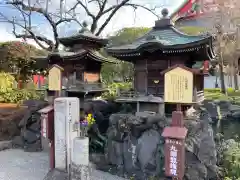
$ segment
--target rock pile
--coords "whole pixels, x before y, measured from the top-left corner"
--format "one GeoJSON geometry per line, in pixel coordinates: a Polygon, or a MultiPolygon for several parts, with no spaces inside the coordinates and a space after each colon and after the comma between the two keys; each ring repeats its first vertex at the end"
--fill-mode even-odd
{"type": "Polygon", "coordinates": [[[219,120],[218,114],[217,111],[217,106],[221,107],[220,108],[221,116],[222,116],[222,120],[239,120],[240,118],[240,107],[239,105],[235,105],[230,102],[231,101],[223,100],[213,100],[215,101],[210,100],[206,100],[205,102],[204,100],[204,106],[209,113],[212,119],[215,120],[219,120]]]}
{"type": "Polygon", "coordinates": [[[26,151],[31,152],[40,151],[42,150],[41,143],[41,122],[40,115],[38,111],[48,105],[48,103],[44,101],[36,100],[28,100],[24,102],[23,101],[23,105],[28,107],[27,111],[24,116],[21,120],[18,125],[19,130],[20,128],[21,133],[20,135],[15,137],[12,142],[13,147],[18,148],[22,148],[26,151]]]}
{"type": "MultiPolygon", "coordinates": [[[[164,139],[161,135],[164,128],[169,125],[171,120],[168,118],[163,117],[157,114],[155,115],[149,115],[143,114],[139,116],[130,114],[114,114],[110,116],[110,126],[107,133],[108,141],[105,153],[106,151],[105,159],[108,169],[104,169],[103,159],[99,158],[100,162],[96,162],[100,169],[112,172],[114,171],[118,173],[118,175],[131,177],[134,176],[138,179],[148,179],[151,177],[164,177],[164,154],[163,150],[164,146],[164,139]]],[[[216,179],[217,173],[217,165],[216,167],[217,160],[216,149],[213,135],[213,131],[210,122],[210,118],[207,112],[200,112],[200,118],[189,119],[185,121],[185,125],[188,129],[188,133],[185,146],[186,148],[186,168],[185,179],[190,180],[216,179]]]]}
{"type": "Polygon", "coordinates": [[[9,107],[4,107],[4,106],[0,108],[0,141],[3,141],[10,140],[15,136],[19,135],[20,133],[20,129],[19,131],[18,125],[20,121],[26,112],[27,111],[25,107],[15,107],[17,106],[10,107],[10,104],[9,107]]]}

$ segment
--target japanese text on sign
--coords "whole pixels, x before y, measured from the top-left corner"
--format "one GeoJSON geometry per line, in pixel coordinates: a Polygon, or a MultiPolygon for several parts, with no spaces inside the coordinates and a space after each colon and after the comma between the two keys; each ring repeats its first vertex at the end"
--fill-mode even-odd
{"type": "Polygon", "coordinates": [[[177,155],[177,150],[175,146],[172,145],[170,149],[170,172],[172,176],[177,176],[177,164],[178,166],[177,161],[177,157],[178,153],[177,155]]]}
{"type": "Polygon", "coordinates": [[[192,72],[186,70],[179,67],[176,68],[166,73],[164,77],[164,83],[165,81],[164,90],[164,96],[165,102],[182,103],[192,103],[193,99],[193,76],[192,72]]]}
{"type": "Polygon", "coordinates": [[[165,155],[166,153],[165,160],[165,172],[166,176],[171,177],[182,178],[184,175],[185,154],[185,150],[184,141],[176,139],[173,139],[167,138],[165,142],[165,155]]]}

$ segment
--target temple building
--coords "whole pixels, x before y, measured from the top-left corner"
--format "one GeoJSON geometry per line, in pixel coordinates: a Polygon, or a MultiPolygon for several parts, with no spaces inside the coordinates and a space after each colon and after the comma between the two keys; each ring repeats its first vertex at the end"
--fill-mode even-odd
{"type": "Polygon", "coordinates": [[[59,39],[60,43],[65,47],[65,51],[62,51],[51,53],[46,57],[34,57],[36,60],[36,66],[45,68],[50,67],[55,64],[60,66],[65,70],[63,71],[62,84],[63,92],[65,92],[65,96],[83,97],[90,97],[99,96],[102,92],[107,90],[103,86],[100,79],[100,74],[102,63],[113,63],[102,55],[99,51],[108,43],[108,39],[101,38],[94,35],[87,29],[85,25],[81,31],[77,34],[69,37],[64,37],[59,39]]]}
{"type": "MultiPolygon", "coordinates": [[[[170,17],[177,27],[196,27],[201,29],[202,30],[209,30],[214,29],[214,25],[216,20],[217,12],[218,12],[217,1],[215,0],[184,0],[182,4],[172,13],[170,17]]],[[[206,70],[207,69],[205,68],[210,69],[211,63],[207,60],[205,60],[209,62],[204,62],[203,66],[200,64],[198,65],[204,67],[205,72],[206,70]],[[207,68],[206,64],[210,64],[209,65],[207,68]]],[[[224,71],[227,72],[229,64],[228,61],[224,61],[224,71]]],[[[227,23],[224,27],[228,34],[232,34],[230,29],[229,30],[226,28],[230,28],[228,24],[227,23]]],[[[240,69],[240,59],[239,57],[237,64],[238,69],[240,69]]],[[[226,0],[226,3],[230,3],[231,1],[227,2],[226,0]]]]}
{"type": "Polygon", "coordinates": [[[216,0],[184,0],[182,4],[172,13],[170,17],[177,27],[178,26],[193,26],[203,28],[211,28],[213,25],[212,21],[215,19],[210,17],[217,11],[216,0]]]}
{"type": "MultiPolygon", "coordinates": [[[[133,91],[128,94],[125,92],[119,94],[117,101],[122,102],[135,102],[137,105],[137,111],[147,110],[151,111],[153,109],[153,104],[159,104],[156,106],[155,112],[159,112],[163,110],[161,104],[164,104],[163,100],[164,94],[164,75],[160,74],[163,71],[177,65],[183,65],[190,69],[192,69],[196,63],[202,62],[206,59],[212,60],[215,56],[213,52],[212,45],[213,40],[211,35],[203,35],[193,36],[187,35],[179,31],[173,24],[168,14],[168,10],[164,9],[162,12],[163,18],[155,22],[155,26],[146,34],[132,42],[132,43],[119,46],[108,46],[106,49],[109,55],[121,60],[133,63],[135,70],[133,91]]],[[[199,99],[203,100],[203,84],[204,76],[202,71],[199,69],[195,69],[195,89],[199,99]]]]}

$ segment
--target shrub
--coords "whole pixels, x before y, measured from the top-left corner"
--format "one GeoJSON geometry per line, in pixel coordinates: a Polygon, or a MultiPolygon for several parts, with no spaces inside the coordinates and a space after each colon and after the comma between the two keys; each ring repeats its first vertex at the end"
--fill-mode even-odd
{"type": "Polygon", "coordinates": [[[239,178],[240,180],[240,143],[236,142],[231,144],[230,144],[226,151],[224,153],[224,160],[223,165],[225,169],[226,175],[228,177],[231,179],[235,179],[239,178]]]}
{"type": "Polygon", "coordinates": [[[15,82],[15,80],[13,76],[8,73],[1,72],[0,75],[0,102],[3,103],[20,103],[25,100],[32,99],[40,99],[41,97],[41,93],[34,90],[22,89],[17,89],[13,87],[15,82]]]}
{"type": "Polygon", "coordinates": [[[12,89],[15,82],[15,80],[14,76],[11,75],[11,74],[3,72],[0,72],[0,93],[3,93],[8,91],[12,89]]]}
{"type": "Polygon", "coordinates": [[[130,90],[132,86],[132,83],[113,83],[109,85],[108,88],[108,89],[110,91],[103,93],[101,97],[104,99],[110,100],[114,100],[116,98],[117,94],[117,89],[122,90],[130,90]]]}
{"type": "Polygon", "coordinates": [[[9,91],[4,93],[0,93],[0,102],[3,103],[20,103],[25,100],[34,99],[41,99],[41,93],[34,90],[20,89],[22,90],[17,89],[13,89],[9,91]]]}

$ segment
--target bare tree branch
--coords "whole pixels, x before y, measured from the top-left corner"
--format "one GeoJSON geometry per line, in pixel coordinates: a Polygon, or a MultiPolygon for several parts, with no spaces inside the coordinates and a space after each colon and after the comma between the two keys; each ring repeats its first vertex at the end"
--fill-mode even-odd
{"type": "Polygon", "coordinates": [[[98,4],[98,7],[99,9],[95,16],[93,13],[91,13],[87,6],[83,4],[84,3],[80,0],[77,0],[76,4],[68,11],[71,11],[75,10],[78,6],[79,5],[83,8],[89,17],[91,17],[92,21],[90,31],[96,35],[100,35],[110,21],[117,12],[117,11],[123,7],[131,6],[135,10],[138,8],[142,8],[153,14],[154,16],[159,17],[154,11],[157,9],[155,8],[151,9],[139,4],[134,4],[129,2],[132,0],[122,0],[118,3],[107,8],[106,7],[108,0],[91,0],[87,2],[90,3],[94,2],[98,4]],[[106,19],[103,23],[99,28],[97,32],[96,32],[99,21],[104,15],[109,14],[106,19]]]}
{"type": "Polygon", "coordinates": [[[47,11],[48,8],[45,9],[31,4],[31,0],[24,1],[22,0],[10,0],[6,3],[18,10],[22,17],[23,22],[18,21],[15,19],[9,19],[0,14],[6,21],[6,22],[10,23],[14,26],[13,31],[14,35],[18,38],[24,38],[33,39],[41,47],[45,49],[47,48],[40,42],[46,43],[49,47],[46,49],[53,51],[58,49],[60,43],[59,40],[58,27],[61,23],[74,21],[75,22],[82,27],[82,23],[77,20],[75,10],[79,7],[83,9],[86,13],[92,20],[90,31],[96,35],[100,35],[105,28],[112,19],[117,12],[123,7],[133,7],[134,11],[138,8],[142,8],[149,12],[150,12],[157,17],[159,16],[155,13],[155,9],[148,8],[143,5],[131,3],[131,0],[117,0],[114,5],[110,5],[109,0],[76,0],[76,2],[65,14],[65,18],[56,15],[47,11]],[[53,34],[54,42],[44,37],[35,34],[32,29],[32,16],[33,12],[42,15],[47,21],[50,25],[52,29],[53,34]],[[90,7],[86,6],[90,3],[95,3],[98,9],[96,13],[91,12],[90,7]],[[16,33],[16,29],[15,25],[25,30],[25,34],[20,34],[16,33]],[[99,24],[99,20],[104,16],[106,18],[102,24],[99,24]]]}
{"type": "Polygon", "coordinates": [[[28,4],[26,4],[21,0],[14,0],[10,2],[7,2],[8,5],[11,5],[21,13],[24,23],[24,25],[20,24],[22,23],[17,23],[17,21],[6,18],[2,13],[1,15],[6,21],[7,22],[13,24],[13,26],[16,25],[24,29],[29,34],[17,34],[16,32],[16,28],[13,29],[15,29],[13,33],[18,38],[27,38],[32,39],[42,48],[46,49],[39,41],[41,41],[49,45],[48,49],[49,51],[51,47],[51,51],[57,50],[60,43],[59,40],[59,35],[57,30],[57,26],[61,24],[61,23],[74,21],[78,23],[80,25],[79,21],[77,21],[77,19],[73,17],[69,18],[58,18],[59,20],[55,22],[51,16],[51,14],[47,12],[48,11],[40,7],[31,6],[30,1],[31,0],[28,0],[28,4]],[[42,15],[48,22],[52,28],[55,43],[48,39],[47,38],[35,35],[31,28],[31,20],[32,12],[34,12],[42,15]]]}

